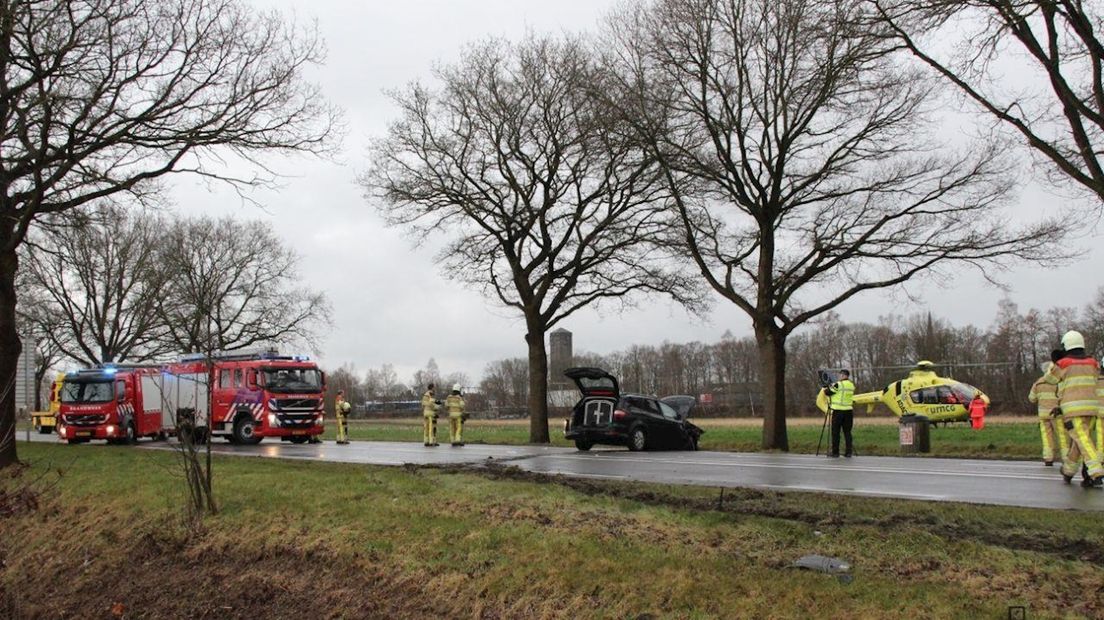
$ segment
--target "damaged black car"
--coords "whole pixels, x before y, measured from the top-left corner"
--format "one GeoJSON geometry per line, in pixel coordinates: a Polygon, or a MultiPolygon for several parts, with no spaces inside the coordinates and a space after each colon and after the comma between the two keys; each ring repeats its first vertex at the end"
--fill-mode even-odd
{"type": "Polygon", "coordinates": [[[571,417],[565,421],[565,438],[574,441],[577,449],[585,451],[597,444],[625,446],[633,451],[654,450],[697,450],[699,440],[704,431],[687,420],[696,400],[690,396],[673,396],[662,399],[646,395],[621,393],[617,379],[604,370],[596,368],[570,368],[563,374],[573,380],[581,393],[581,398],[573,409],[571,417]]]}

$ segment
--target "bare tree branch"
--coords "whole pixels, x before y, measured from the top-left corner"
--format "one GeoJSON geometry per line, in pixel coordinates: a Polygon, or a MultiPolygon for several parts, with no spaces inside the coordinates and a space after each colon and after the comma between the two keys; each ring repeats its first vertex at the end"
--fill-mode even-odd
{"type": "Polygon", "coordinates": [[[664,214],[662,187],[653,159],[625,133],[626,128],[592,92],[609,81],[580,40],[532,37],[517,45],[494,39],[468,49],[461,63],[436,70],[442,86],[437,92],[416,84],[392,96],[403,114],[373,147],[371,169],[360,178],[369,198],[377,201],[391,225],[411,228],[422,238],[434,233],[450,240],[436,258],[451,277],[476,286],[526,318],[530,365],[531,441],[548,442],[546,331],[578,310],[598,302],[631,303],[637,293],[662,292],[691,304],[697,301],[687,278],[671,266],[652,245],[670,225],[664,214]]]}
{"type": "Polygon", "coordinates": [[[765,408],[764,448],[787,449],[785,393],[786,338],[798,327],[863,292],[895,286],[939,266],[1000,267],[1016,260],[1051,261],[1064,256],[1055,250],[1061,228],[1052,220],[1017,228],[1009,224],[1001,205],[1011,187],[997,147],[950,151],[932,134],[932,84],[905,62],[885,29],[872,26],[861,0],[658,0],[646,6],[631,8],[609,19],[611,36],[619,44],[608,52],[610,66],[621,78],[621,110],[663,169],[680,230],[669,242],[693,261],[710,287],[750,315],[758,341],[765,408]]]}

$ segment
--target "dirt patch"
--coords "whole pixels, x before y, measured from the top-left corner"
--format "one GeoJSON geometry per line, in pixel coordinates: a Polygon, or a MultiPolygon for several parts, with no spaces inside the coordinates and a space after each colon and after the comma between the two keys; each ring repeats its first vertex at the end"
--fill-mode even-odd
{"type": "Polygon", "coordinates": [[[965,523],[949,522],[930,515],[892,514],[878,518],[846,514],[836,511],[812,510],[794,506],[779,493],[746,488],[726,488],[714,499],[694,498],[638,489],[613,481],[602,481],[528,472],[514,466],[490,464],[482,467],[464,466],[445,468],[497,479],[503,479],[560,485],[588,495],[615,497],[652,505],[695,511],[717,511],[737,515],[749,515],[790,520],[820,527],[841,526],[868,526],[888,530],[905,527],[917,529],[944,539],[972,541],[1011,550],[1045,553],[1066,559],[1104,566],[1104,541],[1085,538],[1069,538],[1056,534],[1049,536],[991,528],[965,523]]]}
{"type": "MultiPolygon", "coordinates": [[[[35,575],[13,576],[18,582],[39,584],[34,590],[21,588],[17,591],[0,587],[0,616],[18,618],[376,618],[472,617],[429,588],[429,577],[404,573],[397,567],[386,566],[377,558],[360,554],[344,555],[322,546],[302,547],[252,542],[247,531],[241,537],[197,544],[186,534],[148,532],[133,539],[120,553],[73,556],[35,567],[35,575]]],[[[479,617],[494,618],[503,616],[486,607],[479,617]]]]}
{"type": "Polygon", "coordinates": [[[33,512],[39,509],[41,492],[35,488],[39,480],[28,479],[27,473],[29,469],[28,464],[17,462],[5,469],[4,475],[8,478],[0,489],[0,519],[6,519],[19,516],[33,512]]]}

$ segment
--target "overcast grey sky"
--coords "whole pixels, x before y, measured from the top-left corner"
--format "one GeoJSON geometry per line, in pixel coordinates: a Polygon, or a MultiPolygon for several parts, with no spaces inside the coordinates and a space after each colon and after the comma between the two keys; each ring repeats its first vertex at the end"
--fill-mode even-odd
{"type": "MultiPolygon", "coordinates": [[[[506,310],[448,280],[433,263],[431,251],[413,249],[400,230],[385,228],[354,182],[357,172],[365,167],[367,140],[383,133],[396,112],[383,92],[417,79],[428,80],[433,63],[455,61],[465,43],[491,35],[519,38],[527,32],[592,30],[602,14],[615,4],[609,0],[422,0],[353,2],[349,0],[253,0],[257,7],[275,7],[300,19],[316,19],[328,46],[328,61],[314,76],[328,96],[345,110],[349,130],[339,162],[277,160],[274,167],[290,176],[279,191],[258,191],[253,196],[265,209],[243,203],[233,192],[191,179],[176,179],[171,191],[176,210],[267,220],[302,257],[300,274],[305,284],[326,292],[334,306],[334,325],[321,339],[320,361],[330,367],[352,362],[359,371],[392,362],[404,382],[432,356],[444,372],[463,371],[476,382],[486,363],[499,358],[525,355],[524,323],[506,310]]],[[[623,314],[583,311],[562,325],[574,333],[576,350],[607,352],[631,345],[718,339],[727,329],[738,336],[750,334],[750,322],[740,311],[720,300],[707,321],[691,320],[682,310],[660,301],[623,314]]],[[[879,316],[930,310],[956,324],[989,325],[1002,294],[973,272],[939,277],[921,285],[928,305],[917,305],[898,292],[859,296],[839,309],[847,320],[876,321],[879,316]]],[[[1013,288],[1009,295],[1022,309],[1060,304],[1083,306],[1103,280],[1100,267],[1102,235],[1075,242],[1088,250],[1082,259],[1058,270],[1018,267],[1000,276],[1013,288]]],[[[1024,189],[1014,213],[1021,218],[1060,206],[1063,202],[1037,186],[1024,189]]]]}

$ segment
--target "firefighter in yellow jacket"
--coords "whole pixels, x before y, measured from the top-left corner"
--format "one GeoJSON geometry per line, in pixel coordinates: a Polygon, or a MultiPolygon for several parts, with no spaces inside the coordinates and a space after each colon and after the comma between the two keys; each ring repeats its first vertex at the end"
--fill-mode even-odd
{"type": "Polygon", "coordinates": [[[1083,461],[1086,477],[1082,482],[1082,487],[1099,486],[1104,475],[1100,453],[1092,432],[1092,424],[1096,417],[1100,406],[1096,392],[1099,369],[1098,361],[1086,355],[1084,339],[1079,332],[1069,331],[1062,338],[1063,357],[1056,362],[1057,369],[1053,373],[1057,386],[1058,408],[1064,418],[1064,426],[1069,434],[1070,444],[1062,469],[1062,475],[1068,485],[1083,461]]]}
{"type": "Polygon", "coordinates": [[[337,435],[336,444],[348,444],[348,416],[351,410],[351,404],[345,400],[343,390],[339,390],[335,398],[335,414],[337,425],[337,435]]]}
{"type": "Polygon", "coordinates": [[[437,425],[438,411],[442,402],[436,399],[434,389],[434,384],[430,383],[422,397],[421,402],[424,420],[423,432],[424,444],[427,447],[433,447],[439,445],[437,441],[437,425]]]}
{"type": "Polygon", "coordinates": [[[450,429],[450,440],[452,446],[463,446],[462,433],[463,423],[466,419],[465,404],[461,394],[461,386],[458,384],[453,384],[451,394],[445,399],[445,407],[449,417],[450,429]]]}
{"type": "Polygon", "coordinates": [[[1028,395],[1028,400],[1037,405],[1037,411],[1042,443],[1042,455],[1045,466],[1052,466],[1055,461],[1062,463],[1068,451],[1068,436],[1062,424],[1062,416],[1052,414],[1058,405],[1056,385],[1050,381],[1050,374],[1055,367],[1051,361],[1043,364],[1043,375],[1033,383],[1028,395]]]}
{"type": "Polygon", "coordinates": [[[1097,397],[1099,406],[1095,422],[1095,431],[1096,446],[1101,455],[1104,460],[1104,373],[1098,377],[1097,384],[1097,397]]]}

